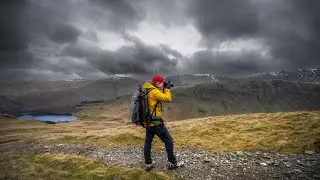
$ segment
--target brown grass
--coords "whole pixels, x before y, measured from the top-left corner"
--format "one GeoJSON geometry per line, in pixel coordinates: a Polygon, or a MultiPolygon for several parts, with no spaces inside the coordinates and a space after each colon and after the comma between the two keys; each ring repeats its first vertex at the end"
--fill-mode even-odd
{"type": "Polygon", "coordinates": [[[183,122],[177,122],[172,126],[173,135],[177,145],[187,147],[191,145],[205,149],[210,149],[220,151],[224,151],[245,150],[249,151],[260,150],[269,150],[283,152],[300,152],[309,149],[320,152],[319,144],[320,140],[320,113],[319,112],[302,112],[280,113],[261,113],[246,115],[222,116],[213,117],[197,120],[191,120],[183,122]]]}
{"type": "MultiPolygon", "coordinates": [[[[312,112],[267,113],[219,116],[186,120],[166,123],[173,137],[176,148],[188,148],[192,147],[209,150],[222,151],[231,151],[244,150],[248,151],[263,150],[293,153],[309,150],[320,152],[320,111],[312,112]]],[[[0,119],[0,143],[5,143],[22,139],[27,140],[58,143],[65,142],[88,142],[97,144],[101,146],[118,146],[127,145],[142,146],[144,142],[144,129],[126,123],[119,120],[98,118],[88,116],[79,121],[75,121],[70,123],[56,124],[45,124],[34,121],[29,121],[15,120],[4,118],[0,119]]],[[[157,149],[162,148],[164,145],[157,137],[153,145],[157,149]]]]}
{"type": "Polygon", "coordinates": [[[121,179],[125,180],[134,179],[148,180],[152,179],[163,180],[175,179],[175,178],[165,173],[157,172],[158,173],[153,172],[149,173],[140,168],[131,168],[112,166],[106,165],[88,158],[80,156],[56,154],[43,154],[39,155],[29,154],[20,155],[14,154],[2,154],[0,157],[0,167],[1,171],[0,175],[0,179],[24,180],[43,179],[53,180],[54,179],[64,180],[75,179],[79,180],[86,179],[111,179],[109,180],[117,179],[121,179]]]}

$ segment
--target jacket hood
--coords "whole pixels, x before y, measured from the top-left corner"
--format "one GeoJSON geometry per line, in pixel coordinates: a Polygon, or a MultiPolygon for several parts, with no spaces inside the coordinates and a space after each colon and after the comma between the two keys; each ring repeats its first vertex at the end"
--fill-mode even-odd
{"type": "Polygon", "coordinates": [[[144,83],[143,88],[147,89],[150,88],[158,88],[156,87],[149,82],[145,82],[147,83],[144,83]]]}

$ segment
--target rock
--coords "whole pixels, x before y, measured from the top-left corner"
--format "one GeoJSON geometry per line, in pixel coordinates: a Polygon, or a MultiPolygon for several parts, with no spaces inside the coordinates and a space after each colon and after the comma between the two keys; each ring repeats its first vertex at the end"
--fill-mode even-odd
{"type": "Polygon", "coordinates": [[[260,165],[265,166],[267,166],[267,163],[262,162],[261,164],[260,162],[260,165]]]}
{"type": "Polygon", "coordinates": [[[289,177],[292,172],[291,171],[287,171],[282,173],[287,177],[289,177]]]}
{"type": "Polygon", "coordinates": [[[297,163],[302,166],[305,166],[305,164],[299,160],[297,160],[297,163]]]}
{"type": "Polygon", "coordinates": [[[210,163],[210,167],[219,167],[221,165],[217,164],[210,163]]]}
{"type": "Polygon", "coordinates": [[[231,156],[226,156],[227,161],[228,160],[232,160],[234,158],[231,156]]]}
{"type": "Polygon", "coordinates": [[[306,149],[305,154],[313,155],[314,153],[314,151],[308,150],[307,151],[306,149]]]}
{"type": "Polygon", "coordinates": [[[291,163],[288,162],[284,162],[284,165],[287,167],[291,167],[291,163]]]}
{"type": "Polygon", "coordinates": [[[293,172],[297,173],[301,173],[302,171],[299,169],[293,169],[293,172]]]}
{"type": "Polygon", "coordinates": [[[233,153],[229,154],[234,158],[237,157],[237,154],[233,153]]]}
{"type": "MultiPolygon", "coordinates": [[[[56,146],[58,147],[66,145],[64,144],[57,144],[56,146]]],[[[85,148],[87,148],[86,146],[85,148]]]]}
{"type": "Polygon", "coordinates": [[[274,165],[276,163],[272,161],[266,161],[266,164],[269,165],[274,165]]]}
{"type": "Polygon", "coordinates": [[[199,154],[194,153],[196,154],[192,155],[196,158],[197,157],[201,157],[201,155],[199,154]]]}
{"type": "Polygon", "coordinates": [[[245,152],[243,153],[247,156],[251,156],[254,155],[250,152],[245,152]]]}
{"type": "Polygon", "coordinates": [[[268,154],[264,153],[264,155],[262,157],[266,159],[272,159],[268,154]]]}
{"type": "Polygon", "coordinates": [[[320,179],[320,175],[314,174],[313,177],[317,179],[320,179]]]}
{"type": "MultiPolygon", "coordinates": [[[[181,168],[173,172],[174,175],[188,179],[320,179],[319,173],[317,167],[320,157],[315,151],[313,155],[306,155],[303,151],[302,154],[292,155],[269,153],[266,154],[261,151],[259,156],[253,151],[249,156],[247,152],[235,151],[231,153],[217,153],[198,151],[178,151],[177,156],[186,163],[184,168],[181,168]],[[272,157],[267,160],[264,156],[272,157]]],[[[101,161],[106,164],[109,164],[117,166],[132,167],[143,167],[144,163],[143,154],[143,148],[137,148],[125,147],[117,148],[102,148],[85,144],[76,145],[66,143],[63,145],[35,144],[20,145],[16,147],[19,153],[22,149],[27,152],[31,151],[31,152],[52,154],[56,153],[69,154],[74,154],[78,152],[87,153],[84,155],[89,158],[101,161]]],[[[167,157],[165,151],[153,151],[153,157],[157,164],[154,170],[157,171],[167,171],[167,157]]],[[[7,152],[7,149],[0,149],[0,153],[7,152]]]]}
{"type": "Polygon", "coordinates": [[[243,167],[243,171],[246,171],[248,169],[244,168],[243,167]]]}
{"type": "Polygon", "coordinates": [[[236,155],[241,156],[245,155],[244,154],[243,152],[239,151],[238,152],[237,150],[236,155]]]}
{"type": "Polygon", "coordinates": [[[0,116],[8,118],[17,119],[17,118],[11,115],[7,114],[1,114],[0,112],[0,116]]]}

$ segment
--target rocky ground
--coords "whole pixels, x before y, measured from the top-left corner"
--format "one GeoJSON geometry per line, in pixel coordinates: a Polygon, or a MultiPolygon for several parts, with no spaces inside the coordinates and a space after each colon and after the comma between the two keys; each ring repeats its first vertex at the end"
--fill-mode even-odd
{"type": "MultiPolygon", "coordinates": [[[[170,171],[174,174],[185,179],[244,179],[246,180],[253,179],[320,179],[320,154],[311,151],[307,151],[302,154],[281,154],[273,152],[243,152],[239,151],[235,152],[223,153],[210,151],[194,150],[179,150],[176,154],[179,160],[186,162],[184,167],[170,171]]],[[[98,160],[107,164],[131,167],[143,167],[143,153],[142,148],[125,147],[117,148],[102,148],[92,144],[42,144],[28,143],[22,141],[18,142],[13,142],[0,145],[0,153],[14,152],[17,153],[34,153],[38,154],[45,153],[52,153],[74,154],[81,155],[98,160]]],[[[166,167],[167,163],[167,158],[165,150],[151,152],[156,162],[156,165],[153,171],[159,171],[168,172],[166,167]]]]}

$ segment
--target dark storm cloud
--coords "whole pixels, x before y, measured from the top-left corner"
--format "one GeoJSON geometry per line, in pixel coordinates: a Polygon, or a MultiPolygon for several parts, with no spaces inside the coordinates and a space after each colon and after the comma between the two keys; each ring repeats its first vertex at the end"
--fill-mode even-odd
{"type": "Polygon", "coordinates": [[[76,42],[81,32],[78,29],[71,25],[65,24],[61,25],[59,25],[55,27],[50,31],[48,33],[49,38],[53,41],[59,43],[69,43],[76,42]]]}
{"type": "MultiPolygon", "coordinates": [[[[55,8],[48,6],[45,2],[41,3],[38,1],[23,1],[14,0],[10,1],[0,1],[0,35],[1,39],[0,44],[0,77],[7,77],[13,75],[12,79],[19,79],[20,77],[24,78],[29,70],[36,68],[44,63],[44,58],[37,56],[42,53],[32,47],[38,47],[45,48],[50,47],[51,44],[48,32],[53,32],[50,35],[53,39],[62,42],[71,41],[77,37],[73,36],[69,36],[73,34],[71,28],[63,28],[63,26],[56,26],[59,24],[63,24],[67,19],[67,15],[53,10],[55,8]],[[62,36],[67,33],[68,35],[62,36]],[[56,31],[49,31],[54,30],[56,31]]],[[[49,54],[52,52],[44,52],[49,54]]]]}
{"type": "Polygon", "coordinates": [[[188,1],[190,0],[160,0],[162,1],[154,0],[136,0],[135,3],[135,7],[141,11],[143,12],[144,18],[146,20],[150,20],[154,22],[158,22],[158,23],[168,27],[185,25],[189,23],[190,21],[186,16],[186,11],[188,7],[188,1]]]}
{"type": "Polygon", "coordinates": [[[218,41],[222,40],[248,36],[250,37],[255,35],[259,28],[259,23],[257,17],[258,12],[256,8],[251,4],[249,0],[206,0],[196,1],[194,0],[190,2],[189,9],[190,16],[194,19],[195,24],[198,30],[202,33],[205,43],[210,46],[214,41],[218,41]]]}
{"type": "Polygon", "coordinates": [[[96,68],[107,74],[119,74],[126,73],[137,74],[160,73],[167,73],[171,71],[175,70],[179,56],[175,50],[167,48],[166,50],[160,47],[148,45],[144,43],[138,38],[131,35],[126,34],[122,37],[131,43],[130,45],[126,45],[115,51],[105,50],[93,47],[88,47],[78,44],[73,44],[69,46],[64,49],[63,54],[68,56],[82,58],[86,59],[91,66],[96,68]],[[175,58],[169,58],[168,55],[173,55],[171,56],[175,58]]]}
{"type": "Polygon", "coordinates": [[[273,67],[268,61],[268,60],[263,58],[260,54],[254,52],[240,53],[216,52],[209,50],[202,50],[204,51],[199,51],[195,53],[191,59],[187,63],[187,69],[185,70],[194,73],[212,73],[221,75],[234,76],[243,74],[245,72],[248,74],[252,74],[265,71],[273,67]]]}
{"type": "Polygon", "coordinates": [[[290,68],[313,67],[320,66],[319,56],[320,58],[320,14],[319,9],[320,5],[320,1],[310,1],[296,0],[294,1],[286,1],[287,9],[275,11],[272,15],[267,17],[265,22],[272,22],[269,27],[264,26],[267,31],[263,32],[267,42],[270,44],[273,56],[280,59],[283,63],[284,68],[286,66],[290,68]]]}
{"type": "Polygon", "coordinates": [[[148,45],[146,44],[136,37],[131,35],[125,34],[124,33],[123,38],[126,40],[133,43],[133,45],[134,46],[121,48],[119,51],[123,50],[124,51],[132,54],[138,62],[139,61],[150,63],[159,64],[167,67],[170,68],[176,64],[176,62],[171,60],[167,55],[169,54],[173,55],[171,52],[175,50],[169,49],[172,51],[170,52],[163,50],[165,49],[162,49],[157,46],[148,45]]]}
{"type": "Polygon", "coordinates": [[[123,32],[136,26],[138,22],[142,20],[144,15],[142,11],[138,8],[134,6],[133,1],[127,0],[95,0],[93,1],[89,1],[90,3],[91,4],[95,7],[94,12],[90,11],[89,10],[90,19],[98,23],[98,27],[102,28],[106,29],[105,28],[117,31],[123,32]]]}
{"type": "MultiPolygon", "coordinates": [[[[318,9],[320,6],[320,1],[289,0],[277,1],[269,1],[247,0],[243,1],[231,0],[205,0],[201,1],[191,1],[189,8],[189,15],[194,19],[194,23],[199,31],[202,35],[203,41],[207,47],[211,48],[223,41],[235,40],[241,38],[261,38],[265,44],[269,46],[269,52],[272,59],[269,63],[269,68],[263,68],[258,66],[263,59],[261,56],[255,56],[250,63],[242,63],[235,61],[234,63],[238,64],[239,68],[229,68],[236,72],[248,73],[251,68],[252,63],[257,65],[256,69],[259,70],[271,71],[280,69],[293,70],[297,68],[312,67],[320,66],[320,14],[318,9]],[[247,65],[249,68],[240,68],[247,65]]],[[[224,63],[223,59],[229,59],[228,54],[224,54],[219,59],[224,63]]],[[[247,58],[245,54],[240,55],[236,58],[247,58]]],[[[206,70],[206,64],[203,69],[197,68],[198,71],[206,70]]],[[[213,61],[211,57],[206,60],[208,62],[213,61]]],[[[197,61],[197,57],[193,60],[197,61]]]]}
{"type": "MultiPolygon", "coordinates": [[[[207,73],[229,75],[234,75],[246,73],[254,73],[267,70],[267,68],[272,66],[266,65],[266,57],[263,57],[260,52],[248,51],[228,52],[230,51],[220,52],[213,50],[220,46],[221,43],[242,39],[259,37],[260,29],[260,23],[258,18],[259,12],[255,5],[251,3],[253,1],[247,0],[240,1],[234,0],[206,0],[198,1],[190,0],[187,11],[188,16],[192,19],[195,26],[202,35],[201,45],[204,45],[205,49],[194,53],[192,57],[187,60],[184,64],[186,71],[194,73],[207,73]]],[[[247,47],[241,47],[245,49],[247,47]]]]}
{"type": "MultiPolygon", "coordinates": [[[[58,72],[63,78],[63,74],[84,76],[102,72],[107,74],[120,73],[131,73],[144,74],[160,72],[167,73],[180,70],[186,73],[241,74],[288,69],[320,66],[320,18],[319,13],[320,1],[314,0],[187,0],[165,0],[161,1],[153,0],[75,0],[71,1],[29,0],[0,1],[0,77],[24,77],[29,72],[36,73],[45,73],[58,72]],[[173,48],[182,43],[153,45],[147,44],[145,39],[140,39],[130,34],[137,30],[141,22],[147,23],[147,27],[155,28],[160,27],[181,29],[192,24],[201,35],[201,43],[188,44],[184,46],[193,46],[201,44],[204,50],[196,52],[188,57],[173,48]],[[249,39],[259,40],[253,42],[261,43],[253,46],[265,45],[267,49],[267,57],[261,54],[262,49],[239,51],[235,52],[225,51],[218,53],[217,48],[223,43],[249,39]],[[109,36],[121,36],[128,44],[113,51],[104,49],[111,46],[113,42],[106,42],[110,39],[117,41],[117,37],[109,38],[109,36]],[[183,69],[178,69],[178,64],[183,65],[183,69]]],[[[153,37],[151,32],[150,39],[158,39],[153,37]]]]}
{"type": "Polygon", "coordinates": [[[0,75],[2,71],[3,73],[3,69],[8,68],[27,68],[33,66],[34,62],[35,64],[36,62],[32,55],[29,53],[21,51],[17,52],[14,53],[10,52],[0,52],[0,58],[1,62],[0,73],[0,75]]]}
{"type": "Polygon", "coordinates": [[[22,1],[15,0],[11,1],[1,1],[0,4],[0,41],[0,80],[20,79],[24,77],[20,72],[24,71],[24,69],[30,68],[35,61],[31,54],[28,51],[29,40],[30,40],[29,34],[25,27],[24,19],[26,18],[26,13],[27,1],[22,1]]]}
{"type": "Polygon", "coordinates": [[[160,45],[160,46],[166,54],[169,54],[177,58],[183,58],[183,55],[179,52],[178,51],[171,48],[167,45],[163,44],[160,45]]]}
{"type": "MultiPolygon", "coordinates": [[[[80,68],[81,64],[66,63],[66,59],[70,60],[71,58],[60,56],[59,49],[63,48],[62,44],[77,44],[79,37],[94,42],[99,42],[98,36],[95,30],[100,28],[104,31],[110,31],[123,32],[135,26],[139,20],[139,13],[132,6],[129,1],[89,1],[85,0],[79,1],[47,1],[27,0],[23,1],[13,0],[11,1],[1,1],[0,8],[0,35],[1,39],[0,44],[0,77],[7,77],[13,75],[17,77],[23,77],[31,71],[38,70],[42,72],[52,71],[68,73],[72,71],[82,74],[87,74],[76,71],[78,69],[92,71],[87,73],[96,73],[98,69],[88,68],[82,63],[83,68],[80,68]],[[85,31],[80,30],[78,26],[78,22],[82,22],[82,27],[90,27],[85,31]],[[58,61],[59,65],[55,65],[58,61]]],[[[12,79],[18,79],[13,76],[12,79]]]]}
{"type": "Polygon", "coordinates": [[[27,32],[21,31],[20,31],[22,24],[22,18],[24,15],[24,9],[26,5],[26,1],[1,1],[0,12],[0,26],[1,24],[0,33],[0,52],[4,52],[8,51],[13,52],[25,50],[27,47],[27,32]]]}

